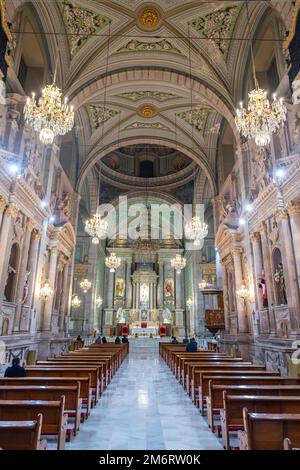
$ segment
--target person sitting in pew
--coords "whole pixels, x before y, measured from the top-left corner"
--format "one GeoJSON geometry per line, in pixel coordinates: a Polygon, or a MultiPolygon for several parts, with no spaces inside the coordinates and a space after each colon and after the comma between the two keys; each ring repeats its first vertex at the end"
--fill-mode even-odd
{"type": "Polygon", "coordinates": [[[117,336],[115,340],[115,344],[121,344],[121,340],[119,336],[117,336]]]}
{"type": "Polygon", "coordinates": [[[102,339],[102,343],[105,344],[107,343],[107,340],[105,336],[103,336],[102,339]]]}
{"type": "Polygon", "coordinates": [[[18,358],[14,358],[12,361],[12,366],[7,368],[5,372],[4,377],[10,378],[27,377],[26,370],[22,367],[20,365],[20,359],[18,358]]]}
{"type": "Polygon", "coordinates": [[[122,342],[123,344],[127,344],[128,342],[128,340],[127,336],[123,336],[122,338],[122,342]]]}
{"type": "Polygon", "coordinates": [[[195,338],[191,338],[189,343],[187,344],[186,349],[187,352],[196,352],[197,350],[197,341],[196,343],[195,338]]]}
{"type": "Polygon", "coordinates": [[[102,342],[101,336],[99,335],[95,341],[96,344],[101,344],[102,342]]]}
{"type": "Polygon", "coordinates": [[[179,344],[179,343],[176,337],[174,336],[172,336],[171,339],[171,344],[179,344]]]}
{"type": "Polygon", "coordinates": [[[184,344],[188,344],[189,343],[189,339],[186,337],[184,338],[183,339],[182,343],[184,344]]]}
{"type": "Polygon", "coordinates": [[[82,341],[82,339],[80,335],[78,335],[76,341],[82,341]]]}

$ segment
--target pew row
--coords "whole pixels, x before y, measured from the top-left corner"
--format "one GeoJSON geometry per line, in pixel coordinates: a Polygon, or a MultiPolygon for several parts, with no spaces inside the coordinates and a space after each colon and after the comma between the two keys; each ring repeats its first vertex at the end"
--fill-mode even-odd
{"type": "Polygon", "coordinates": [[[42,415],[38,413],[36,420],[28,421],[0,421],[0,434],[1,450],[46,450],[47,442],[45,439],[41,439],[42,421],[42,415]]]}

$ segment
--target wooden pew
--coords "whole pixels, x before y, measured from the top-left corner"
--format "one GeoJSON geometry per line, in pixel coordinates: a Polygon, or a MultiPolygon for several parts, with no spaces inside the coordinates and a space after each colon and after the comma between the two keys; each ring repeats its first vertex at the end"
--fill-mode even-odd
{"type": "Polygon", "coordinates": [[[87,419],[90,414],[92,399],[91,377],[90,375],[82,377],[30,377],[14,378],[10,378],[0,377],[0,386],[10,386],[14,385],[21,386],[48,386],[52,387],[57,386],[66,387],[71,386],[75,386],[80,382],[80,398],[82,401],[82,410],[81,415],[82,421],[85,417],[87,419]]]}
{"type": "Polygon", "coordinates": [[[26,366],[27,377],[37,377],[41,376],[48,377],[88,377],[90,374],[91,380],[91,386],[93,394],[92,406],[94,406],[99,397],[100,389],[99,368],[90,366],[89,367],[83,366],[53,366],[50,365],[46,367],[38,366],[26,366]]]}
{"type": "Polygon", "coordinates": [[[179,357],[179,364],[178,377],[181,383],[186,390],[190,379],[188,369],[190,365],[198,366],[200,367],[203,362],[211,362],[228,363],[233,364],[238,363],[242,363],[246,365],[250,365],[253,363],[244,361],[240,358],[231,358],[226,356],[224,357],[217,357],[213,356],[208,358],[198,357],[189,358],[179,357]]]}
{"type": "Polygon", "coordinates": [[[64,353],[63,355],[58,357],[66,357],[71,358],[82,359],[84,358],[89,361],[92,360],[96,360],[96,359],[100,360],[104,358],[109,358],[111,362],[110,370],[110,380],[118,368],[120,364],[118,363],[119,359],[117,355],[116,354],[107,352],[106,354],[100,353],[99,354],[97,350],[93,351],[89,351],[87,350],[85,351],[72,351],[68,353],[64,353]]]}
{"type": "Polygon", "coordinates": [[[215,376],[208,379],[209,383],[209,395],[206,399],[207,409],[207,415],[209,427],[213,430],[214,428],[214,415],[220,414],[220,411],[223,407],[223,387],[215,388],[216,385],[289,385],[300,385],[300,379],[288,377],[272,376],[234,376],[219,377],[215,376]]]}
{"type": "Polygon", "coordinates": [[[45,439],[41,439],[42,421],[42,415],[38,413],[36,420],[26,421],[0,421],[0,440],[1,450],[46,450],[47,442],[45,439]]]}
{"type": "Polygon", "coordinates": [[[280,393],[278,389],[261,390],[260,392],[266,394],[264,395],[256,394],[248,395],[248,390],[242,395],[233,395],[231,391],[223,391],[223,407],[220,414],[223,445],[225,449],[230,449],[230,431],[235,431],[243,429],[243,408],[247,408],[249,412],[280,413],[300,413],[300,401],[299,388],[295,390],[289,388],[287,389],[281,388],[280,393]]]}
{"type": "Polygon", "coordinates": [[[196,370],[195,373],[194,378],[196,385],[191,389],[195,392],[194,398],[195,398],[194,402],[200,409],[202,415],[206,406],[206,400],[209,395],[209,381],[215,377],[224,377],[224,382],[226,385],[226,377],[241,376],[248,376],[261,377],[268,376],[272,377],[276,376],[280,376],[280,371],[266,371],[263,369],[261,369],[257,366],[246,366],[242,368],[235,366],[235,369],[231,368],[227,369],[218,369],[220,370],[212,369],[209,371],[202,371],[196,370]]]}
{"type": "Polygon", "coordinates": [[[180,379],[181,375],[181,366],[180,368],[181,362],[180,364],[181,359],[184,359],[192,361],[198,358],[201,359],[209,361],[212,360],[216,360],[220,359],[220,361],[223,361],[226,356],[221,356],[217,354],[209,352],[207,353],[197,352],[193,352],[195,353],[176,353],[172,354],[172,369],[171,369],[177,379],[180,379]]]}
{"type": "Polygon", "coordinates": [[[54,363],[59,364],[59,363],[67,365],[70,364],[84,364],[84,365],[88,364],[95,365],[99,364],[103,366],[102,374],[102,390],[104,390],[110,381],[112,377],[112,358],[107,356],[103,357],[90,358],[85,356],[81,356],[79,355],[75,357],[66,355],[66,356],[51,357],[47,358],[47,361],[37,361],[37,365],[43,365],[49,363],[54,363]]]}
{"type": "Polygon", "coordinates": [[[80,397],[80,381],[76,385],[62,386],[28,385],[0,385],[0,400],[30,400],[53,401],[60,401],[62,394],[65,398],[65,411],[68,415],[68,424],[67,433],[69,437],[76,434],[79,429],[82,410],[82,400],[80,397]],[[74,418],[73,423],[70,418],[74,418]]]}
{"type": "Polygon", "coordinates": [[[75,367],[87,368],[94,367],[98,368],[99,384],[99,393],[96,397],[95,403],[97,403],[100,396],[104,390],[106,381],[104,377],[103,367],[104,367],[103,362],[82,360],[73,362],[74,361],[62,360],[64,361],[56,360],[49,360],[45,361],[38,361],[36,366],[41,367],[49,367],[54,368],[58,367],[58,368],[62,367],[66,368],[75,367]]]}
{"type": "Polygon", "coordinates": [[[300,447],[300,414],[277,414],[255,413],[249,413],[246,407],[243,411],[243,415],[244,431],[238,431],[239,449],[242,450],[283,450],[283,440],[288,437],[292,441],[294,446],[300,447]]]}
{"type": "Polygon", "coordinates": [[[0,400],[0,421],[33,421],[38,414],[42,414],[43,418],[42,423],[42,435],[57,435],[57,450],[63,450],[65,445],[67,426],[67,414],[64,413],[65,399],[63,395],[59,401],[19,400],[0,400]]]}

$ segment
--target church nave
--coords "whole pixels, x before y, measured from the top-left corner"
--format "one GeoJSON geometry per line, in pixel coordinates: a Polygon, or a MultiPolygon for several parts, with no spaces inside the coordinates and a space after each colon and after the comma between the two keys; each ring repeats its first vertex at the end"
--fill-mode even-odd
{"type": "Polygon", "coordinates": [[[210,431],[207,424],[163,361],[159,356],[158,351],[141,352],[135,347],[134,352],[130,352],[101,398],[96,408],[92,410],[91,416],[80,428],[80,432],[71,442],[66,444],[66,449],[71,450],[184,450],[221,450],[222,448],[218,440],[210,431]]]}

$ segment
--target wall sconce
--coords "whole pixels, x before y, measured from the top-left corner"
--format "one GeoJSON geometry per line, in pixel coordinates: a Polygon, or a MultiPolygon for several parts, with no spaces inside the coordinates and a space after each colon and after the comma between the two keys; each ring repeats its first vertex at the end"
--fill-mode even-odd
{"type": "Polygon", "coordinates": [[[100,296],[96,298],[95,302],[97,307],[100,307],[102,305],[103,301],[101,297],[100,296]]]}
{"type": "Polygon", "coordinates": [[[43,285],[41,286],[39,295],[40,299],[44,301],[45,302],[51,298],[52,298],[54,294],[54,290],[51,287],[48,281],[44,281],[43,285]]]}
{"type": "Polygon", "coordinates": [[[237,296],[243,300],[245,302],[247,302],[250,298],[250,292],[248,288],[246,287],[245,283],[242,283],[239,289],[236,290],[236,292],[237,296]]]}
{"type": "Polygon", "coordinates": [[[190,297],[186,302],[187,307],[190,308],[192,307],[193,303],[192,299],[190,297]]]}

